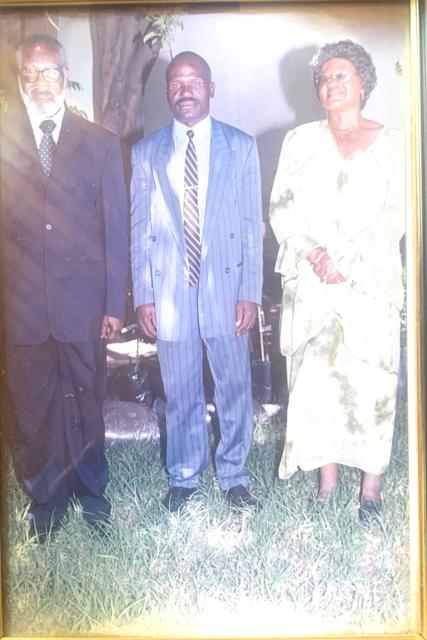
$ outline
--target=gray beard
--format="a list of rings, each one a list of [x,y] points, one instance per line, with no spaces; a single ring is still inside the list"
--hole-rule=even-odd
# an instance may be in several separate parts
[[[53,100],[40,105],[24,92],[20,80],[19,83],[19,88],[21,97],[28,112],[36,116],[43,116],[49,118],[56,114],[62,107],[65,101],[67,91],[65,87],[64,88],[59,96],[55,96]]]

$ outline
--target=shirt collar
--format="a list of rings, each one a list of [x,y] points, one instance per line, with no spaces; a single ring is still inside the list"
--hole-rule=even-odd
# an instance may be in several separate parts
[[[45,120],[52,120],[55,122],[58,132],[60,131],[65,111],[65,104],[62,105],[55,114],[51,116],[47,116],[42,114],[32,112],[28,109],[28,113],[33,129],[39,129],[41,123]]]
[[[180,144],[186,144],[188,141],[187,131],[192,130],[194,131],[195,139],[198,141],[202,141],[202,140],[210,137],[211,131],[211,118],[208,114],[204,119],[200,121],[196,124],[194,126],[190,127],[174,119],[173,124],[173,133],[175,137],[176,137]]]

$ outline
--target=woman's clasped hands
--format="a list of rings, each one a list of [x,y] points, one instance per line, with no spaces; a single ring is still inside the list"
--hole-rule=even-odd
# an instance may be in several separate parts
[[[339,272],[325,248],[318,246],[308,254],[307,259],[311,264],[314,272],[319,278],[322,283],[331,284],[342,284],[345,280],[344,276]]]

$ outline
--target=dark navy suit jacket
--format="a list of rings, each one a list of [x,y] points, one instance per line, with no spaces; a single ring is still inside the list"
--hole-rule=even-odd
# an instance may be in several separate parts
[[[79,342],[99,338],[102,315],[124,318],[126,285],[128,272],[127,211],[128,206],[120,148],[116,136],[102,128],[78,117],[66,109],[49,179],[44,176],[29,119],[23,108],[11,111],[3,120],[1,131],[1,225],[3,286],[7,339],[16,344],[27,345],[43,343],[50,335],[60,342]]]

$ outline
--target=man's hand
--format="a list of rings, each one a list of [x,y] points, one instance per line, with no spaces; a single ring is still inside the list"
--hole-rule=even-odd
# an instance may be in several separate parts
[[[324,247],[317,247],[307,256],[307,260],[312,264],[313,271],[319,278],[321,282],[325,282],[327,284],[339,284],[345,281],[345,279],[340,272],[336,269],[335,265]]]
[[[141,305],[137,307],[136,312],[137,320],[139,327],[147,336],[151,338],[155,338],[157,333],[156,324],[156,318],[155,307],[154,303],[147,303]]]
[[[105,339],[110,340],[118,336],[119,333],[123,326],[123,321],[117,318],[110,316],[103,316],[101,327],[101,332],[100,337]]]
[[[257,318],[257,306],[254,302],[250,301],[244,301],[238,300],[236,307],[236,321],[237,335],[239,336],[243,334],[249,330],[253,328]]]

